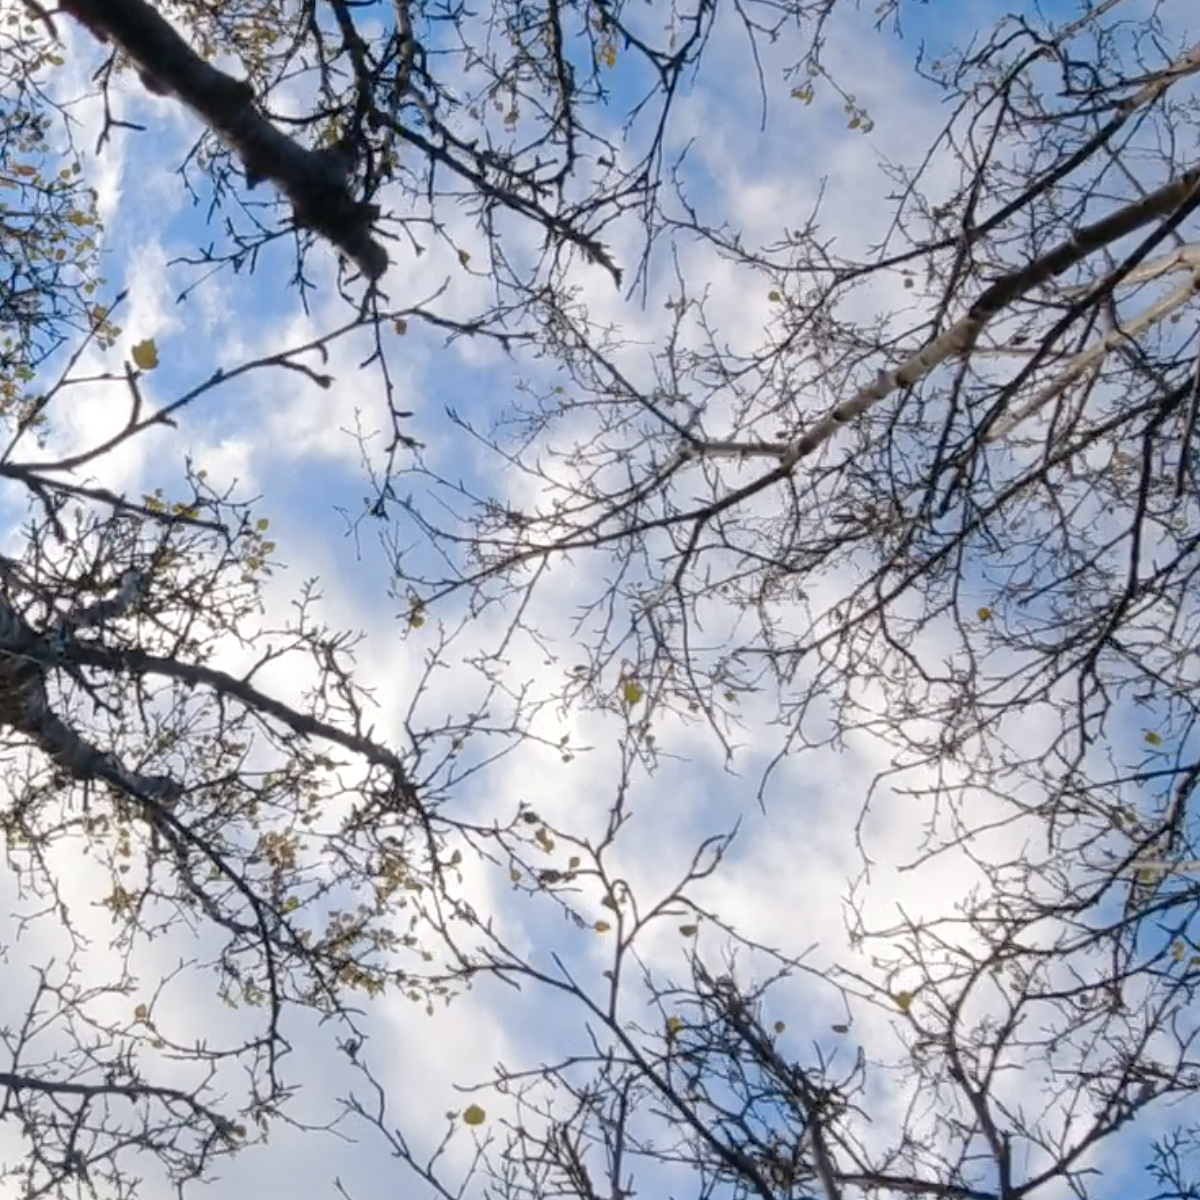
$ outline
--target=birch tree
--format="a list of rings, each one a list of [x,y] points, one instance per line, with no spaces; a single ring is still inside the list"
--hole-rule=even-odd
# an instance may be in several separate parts
[[[340,337],[415,322],[537,347],[528,378],[493,428],[452,412],[458,434],[498,456],[497,487],[438,473],[416,439],[394,435],[365,511],[389,543],[399,612],[410,632],[505,615],[497,644],[476,656],[486,702],[428,728],[409,718],[404,746],[374,734],[346,635],[324,627],[307,592],[282,626],[261,620],[262,576],[276,553],[260,516],[192,470],[178,495],[125,496],[73,473],[101,467],[109,442],[54,461],[29,448],[75,379],[13,390],[24,411],[0,475],[28,493],[33,524],[5,565],[0,630],[6,688],[0,721],[12,743],[5,848],[33,912],[68,948],[32,966],[26,1023],[5,1029],[4,1098],[22,1147],[5,1168],[21,1194],[136,1193],[142,1152],[181,1190],[287,1112],[291,1030],[330,1018],[359,1083],[345,1104],[435,1194],[621,1196],[638,1191],[772,1196],[927,1195],[975,1200],[1085,1191],[1092,1158],[1139,1117],[1194,1095],[1195,687],[1197,165],[1193,151],[1199,51],[1179,7],[1107,0],[1070,19],[1026,11],[919,69],[952,114],[925,160],[887,163],[888,236],[859,257],[841,253],[816,215],[788,214],[776,237],[756,246],[664,170],[678,97],[728,19],[754,51],[782,43],[789,64],[762,82],[769,106],[835,95],[856,138],[872,121],[821,54],[834,2],[734,7],[496,6],[477,14],[400,5],[376,28],[358,7],[112,3],[29,9],[27,47],[53,45],[69,20],[95,42],[101,105],[125,83],[194,112],[199,139],[183,177],[223,217],[216,235],[183,267],[249,269],[287,238],[306,295],[314,252],[340,255],[348,325],[307,345],[230,367],[152,410],[139,390],[153,345],[105,378],[130,414],[118,441],[139,437],[259,368],[332,383],[313,363]],[[634,895],[614,861],[633,789],[662,763],[661,731],[697,723],[731,755],[750,720],[756,737],[782,729],[760,791],[803,752],[879,736],[893,757],[863,805],[905,795],[927,835],[914,872],[955,851],[970,856],[983,882],[944,916],[879,925],[867,912],[870,846],[846,897],[854,959],[756,943],[702,899],[729,846],[718,836],[664,895]],[[587,1046],[486,1077],[446,1134],[482,1139],[466,1182],[412,1147],[362,1036],[356,1004],[389,986],[430,1004],[483,981],[517,982],[578,1012]],[[479,729],[529,747],[546,710],[607,715],[622,728],[621,768],[598,836],[544,819],[534,806],[459,823],[439,803],[471,773],[455,756]],[[536,960],[456,891],[454,871],[467,850],[582,936],[612,946],[597,980]],[[72,836],[101,869],[103,905],[132,964],[152,939],[204,930],[199,955],[147,994],[134,967],[97,979],[71,915],[78,879],[61,869]],[[548,644],[532,617],[552,567],[576,568],[592,623],[551,689],[508,675],[515,638]],[[670,259],[703,244],[773,306],[759,344],[736,346],[710,319],[705,284]],[[428,241],[489,278],[495,301],[471,317],[389,294]],[[605,316],[572,272],[634,282],[671,316],[667,338],[648,352]],[[245,1040],[219,1047],[174,1032],[165,996],[200,979],[247,1017]],[[1192,1118],[1142,1151],[1159,1195],[1191,1196]],[[608,72],[631,62],[652,82],[616,123],[607,120]],[[1032,1114],[1004,1090],[1007,1071],[1039,1072],[1047,1111]],[[463,200],[488,249],[478,262],[445,215]],[[674,973],[643,948],[665,925],[684,950]],[[259,683],[279,663],[294,663],[303,702]],[[908,1109],[880,1115],[884,1085],[900,1074],[912,1084]],[[626,214],[644,226],[626,262],[610,247]],[[815,1015],[791,1013],[798,978],[822,999]],[[999,827],[1022,852],[990,858],[979,847]],[[85,338],[110,338],[113,306],[89,314]],[[106,107],[105,137],[131,134]],[[451,662],[435,640],[428,672]],[[300,117],[283,101],[298,78]]]
[[[409,581],[425,612],[466,593],[479,608],[513,606],[513,637],[557,566],[585,586],[559,702],[624,718],[623,763],[605,828],[547,822],[548,860],[498,839],[529,887],[601,947],[587,958],[536,952],[482,924],[460,976],[514,982],[579,1015],[580,1038],[560,1056],[496,1066],[474,1078],[477,1160],[457,1175],[406,1138],[369,1064],[349,1106],[439,1195],[571,1196],[925,1196],[980,1200],[1061,1194],[1189,1197],[1195,1193],[1197,786],[1197,290],[1200,166],[1195,154],[1198,30],[1180,6],[1137,7],[1113,0],[1070,15],[1025,10],[918,68],[952,115],[921,162],[885,161],[887,237],[858,258],[839,251],[835,215],[787,213],[774,240],[756,246],[684,194],[671,227],[680,240],[715,247],[776,313],[760,343],[740,346],[722,331],[704,281],[677,268],[667,340],[648,351],[577,303],[547,303],[543,321],[566,370],[493,429],[463,420],[463,431],[524,473],[520,494],[480,494],[457,522],[444,508],[413,509],[433,540],[470,549],[449,569]],[[871,915],[872,847],[863,835],[861,878],[813,904],[847,904],[847,953],[807,943],[801,913],[786,945],[757,943],[703,901],[705,882],[727,868],[724,838],[704,844],[675,888],[634,894],[619,865],[642,770],[666,771],[672,729],[705,726],[736,762],[781,729],[758,793],[772,812],[796,802],[787,787],[822,751],[882,737],[891,759],[863,800],[859,829],[901,801],[922,843],[905,867],[919,879],[953,854],[968,860],[978,881],[935,918]],[[793,871],[804,874],[808,846],[796,844]]]
[[[479,604],[528,600],[557,560],[606,562],[617,582],[582,603],[613,615],[576,646],[582,659],[561,686],[564,703],[621,711],[632,680],[646,728],[667,717],[705,721],[718,739],[733,740],[740,706],[765,693],[783,730],[779,758],[865,730],[893,745],[896,765],[884,783],[953,803],[972,787],[1012,798],[1014,815],[1085,811],[1104,824],[1125,805],[1094,798],[1140,792],[1127,823],[1184,853],[1186,814],[1198,772],[1193,691],[1197,377],[1194,333],[1200,167],[1189,154],[1200,49],[1174,26],[1149,49],[1114,2],[1063,22],[1014,15],[969,49],[921,67],[954,113],[923,164],[887,163],[901,200],[888,213],[888,238],[861,261],[837,257],[817,216],[761,248],[685,209],[673,225],[678,237],[711,245],[769,300],[775,315],[760,346],[731,346],[708,320],[703,282],[677,274],[665,349],[632,349],[578,304],[547,304],[543,324],[564,366],[563,382],[531,393],[500,434],[463,421],[468,433],[518,466],[534,502],[514,507],[500,495],[480,495],[457,524],[438,511],[417,512],[432,539],[470,547],[451,570],[411,581],[424,607],[466,592]],[[852,315],[867,289],[902,301],[869,324]],[[706,637],[700,612],[737,621],[737,636]]]

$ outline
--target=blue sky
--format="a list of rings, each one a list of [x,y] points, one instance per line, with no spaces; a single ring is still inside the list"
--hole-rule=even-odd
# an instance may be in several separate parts
[[[173,485],[185,450],[219,482],[236,482],[270,520],[281,563],[269,601],[281,613],[304,578],[321,577],[329,624],[365,630],[364,679],[379,688],[380,728],[400,740],[406,702],[439,628],[453,629],[463,656],[495,646],[504,628],[496,613],[465,626],[453,605],[419,629],[405,629],[403,594],[394,596],[387,545],[412,544],[418,562],[428,555],[401,511],[378,542],[370,524],[351,537],[345,514],[358,515],[368,490],[354,428],[360,423],[377,455],[385,416],[378,376],[355,369],[370,345],[356,334],[333,346],[329,392],[289,372],[259,372],[216,390],[186,412],[178,430],[148,436],[96,469],[106,486],[133,491]],[[762,942],[796,951],[816,942],[818,963],[846,957],[840,898],[857,863],[853,827],[870,779],[889,762],[886,748],[863,737],[840,753],[813,753],[779,770],[760,814],[755,787],[781,736],[768,726],[770,700],[749,698],[732,768],[699,728],[665,720],[659,739],[672,758],[631,786],[633,819],[616,853],[625,877],[652,894],[681,871],[697,840],[744,824],[724,870],[701,890],[708,902]],[[823,181],[827,225],[842,247],[866,248],[888,217],[876,154],[911,162],[945,119],[936,96],[908,72],[916,44],[961,41],[973,28],[986,29],[1000,5],[909,5],[901,43],[870,30],[869,15],[845,10],[832,27],[828,59],[876,124],[867,136],[848,132],[841,103],[823,89],[810,108],[788,100],[780,85],[764,131],[746,132],[758,95],[740,46],[712,44],[712,66],[681,103],[677,147],[695,137],[685,171],[692,200],[765,239],[807,214]],[[290,252],[286,244],[264,256],[255,276],[218,275],[177,304],[188,273],[166,266],[171,257],[207,239],[201,209],[186,206],[173,168],[196,126],[134,85],[124,93],[129,115],[150,131],[120,136],[95,165],[107,227],[107,277],[131,293],[119,320],[125,337],[103,365],[112,370],[140,339],[154,337],[163,363],[145,382],[148,398],[163,404],[210,374],[326,329],[343,318],[330,288],[333,256],[318,246],[311,259],[323,286],[307,319],[282,283]],[[404,1125],[431,1146],[443,1130],[445,1111],[462,1106],[453,1085],[485,1079],[493,1062],[530,1063],[584,1038],[580,1016],[535,991],[482,987],[431,1018],[401,999],[374,1006],[371,1051]],[[448,408],[482,428],[512,402],[518,378],[552,386],[552,366],[524,357],[512,362],[484,343],[454,343],[414,321],[387,346],[400,400],[430,466],[477,489],[523,487],[451,425]],[[595,748],[567,764],[551,749],[517,751],[453,798],[457,810],[487,817],[527,800],[549,821],[578,828],[601,823],[616,774],[618,729],[609,717],[547,711],[540,731]],[[354,1200],[371,1200],[414,1186],[366,1129],[355,1145],[281,1129],[224,1169],[218,1186],[252,1195],[275,1188],[308,1195],[341,1177]],[[865,831],[875,861],[873,911],[893,917],[896,906],[935,912],[977,877],[962,859],[945,858],[918,875],[895,870],[916,852],[920,832],[900,803],[878,803]],[[552,950],[597,980],[607,953],[604,939],[569,926],[557,913],[481,872],[469,884],[516,942],[544,963]],[[514,673],[549,691],[576,656],[567,615],[594,589],[602,568],[586,561],[552,572],[534,610],[552,650],[521,639],[510,648]],[[714,315],[733,344],[754,344],[772,309],[763,286],[697,246],[684,246],[684,263],[711,285]],[[418,302],[449,280],[446,305],[465,314],[483,302],[487,288],[443,246],[414,261],[399,246],[385,286],[397,308]],[[646,306],[617,292],[601,270],[581,270],[577,283],[590,305],[653,347],[667,327],[661,303],[671,278],[666,254],[656,258]],[[316,1117],[354,1084],[351,1068],[313,1028],[297,1044],[298,1111]],[[806,978],[780,991],[795,1052],[846,1045],[830,1028],[842,1015],[829,990]],[[1106,1159],[1107,1175],[1094,1196],[1123,1195],[1140,1172],[1145,1136],[1135,1128]],[[64,442],[94,438],[115,419],[101,388],[65,416]],[[470,704],[481,684],[465,674],[435,677],[425,709],[431,720]],[[191,990],[173,998],[181,1030],[210,1031],[233,1019]],[[894,1049],[895,1014],[863,1010],[850,1039]],[[646,948],[665,970],[683,971],[678,922],[667,922]],[[903,1082],[875,1094],[874,1119],[885,1127],[909,1099]],[[631,225],[612,230],[613,248],[626,261],[638,248],[639,230]],[[183,952],[173,946],[145,948],[145,978]],[[94,141],[96,112],[81,108],[83,146]],[[632,374],[648,377],[650,351],[628,355]],[[862,303],[896,304],[900,292],[882,286]],[[471,1139],[460,1129],[451,1161],[464,1162]],[[777,81],[782,52],[766,51],[767,79]],[[457,216],[459,245],[475,245],[468,219]],[[424,475],[407,475],[398,490],[428,488]],[[689,1195],[687,1180],[671,1178],[670,1195]],[[1024,835],[1018,830],[995,835],[998,846]]]

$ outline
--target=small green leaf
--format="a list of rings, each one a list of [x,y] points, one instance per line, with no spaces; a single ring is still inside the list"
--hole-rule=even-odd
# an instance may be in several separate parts
[[[134,345],[131,349],[131,358],[138,370],[147,371],[154,370],[159,364],[158,352],[154,339],[144,339]]]
[[[463,1113],[462,1118],[465,1124],[469,1126],[478,1126],[484,1123],[486,1116],[485,1110],[480,1106],[476,1104],[471,1104]]]

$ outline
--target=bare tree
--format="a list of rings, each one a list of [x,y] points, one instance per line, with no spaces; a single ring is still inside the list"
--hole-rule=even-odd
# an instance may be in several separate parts
[[[921,66],[955,111],[923,166],[887,165],[899,196],[885,241],[861,261],[841,260],[826,249],[819,217],[755,251],[694,212],[674,224],[680,238],[701,239],[769,289],[777,316],[762,347],[738,352],[708,322],[702,285],[678,273],[668,344],[652,358],[655,388],[636,384],[647,372],[617,331],[592,324],[583,305],[547,302],[543,325],[571,376],[490,431],[462,422],[468,433],[522,473],[537,503],[516,509],[501,495],[464,496],[454,480],[458,520],[413,506],[429,537],[447,547],[454,570],[408,581],[424,607],[466,592],[478,605],[531,597],[545,575],[530,567],[595,554],[616,567],[611,588],[584,601],[609,615],[562,691],[566,703],[621,708],[621,680],[634,680],[644,714],[702,715],[725,738],[743,698],[769,691],[785,732],[780,755],[868,729],[896,746],[895,784],[910,771],[936,802],[978,787],[1011,797],[1020,818],[1028,785],[1042,815],[1079,810],[1079,794],[1117,793],[1137,781],[1156,794],[1135,820],[1184,855],[1186,811],[1200,768],[1195,739],[1196,418],[1200,405],[1194,326],[1200,167],[1189,155],[1200,47],[1141,37],[1113,2],[1065,24],[1013,16],[969,52]],[[851,314],[858,292],[869,285],[912,300],[866,325]],[[738,639],[706,642],[696,618],[700,609],[739,615]],[[958,183],[928,197],[922,184],[933,167],[957,167]],[[1012,744],[1010,725],[1041,712],[1043,737]]]
[[[757,248],[664,177],[669,115],[720,18],[742,25],[752,48],[791,38],[786,100],[837,85],[819,52],[835,3],[670,9],[661,45],[621,6],[503,5],[446,19],[405,6],[369,39],[352,4],[277,9],[293,39],[255,42],[261,10],[185,3],[162,63],[137,39],[168,34],[136,4],[67,6],[111,41],[104,89],[129,56],[152,89],[189,103],[209,129],[194,155],[225,214],[224,245],[194,261],[246,265],[284,231],[228,192],[237,171],[278,184],[298,226],[317,230],[377,279],[345,333],[413,318],[515,344],[532,333],[565,374],[489,430],[458,423],[505,464],[507,492],[441,477],[397,427],[368,512],[395,540],[395,578],[411,626],[507,614],[499,648],[479,656],[484,702],[431,728],[410,718],[403,749],[373,736],[346,639],[319,624],[307,595],[282,629],[258,621],[255,579],[273,553],[254,517],[194,475],[184,496],[140,502],[71,480],[69,470],[101,462],[108,443],[59,462],[10,454],[0,472],[30,489],[38,514],[24,554],[7,565],[1,641],[10,685],[0,716],[16,747],[5,826],[14,868],[53,922],[73,931],[51,848],[78,831],[105,856],[114,881],[105,901],[129,943],[201,922],[220,991],[264,1017],[232,1050],[172,1042],[153,997],[114,1022],[107,1001],[133,992],[133,973],[96,990],[77,965],[39,965],[27,1026],[7,1031],[3,1087],[30,1152],[9,1169],[27,1195],[62,1193],[81,1178],[132,1195],[131,1153],[149,1148],[180,1187],[284,1109],[289,1018],[333,1015],[363,1087],[346,1102],[433,1191],[623,1198],[638,1190],[837,1199],[859,1193],[998,1200],[1088,1188],[1096,1156],[1141,1115],[1195,1094],[1196,719],[1197,377],[1194,322],[1200,170],[1194,155],[1197,43],[1125,0],[1105,0],[1070,22],[1028,12],[920,70],[953,113],[924,163],[888,163],[895,197],[886,240],[855,257],[834,252],[817,215]],[[972,861],[981,883],[944,915],[880,927],[866,912],[871,847],[849,895],[849,935],[867,963],[756,943],[702,900],[729,842],[709,841],[664,896],[637,896],[613,863],[639,772],[658,763],[657,725],[700,720],[731,750],[742,701],[766,696],[783,757],[873,734],[894,754],[865,808],[887,787],[925,803],[919,873],[952,852]],[[586,1044],[544,1064],[501,1067],[468,1124],[484,1130],[465,1182],[413,1148],[393,1115],[348,997],[393,985],[435,998],[486,980],[524,982],[580,1012]],[[551,705],[616,714],[624,729],[620,778],[599,836],[545,821],[533,807],[475,824],[450,819],[438,802],[478,768],[458,755],[472,735],[529,744],[533,715]],[[589,313],[567,272],[580,258],[619,274],[604,240],[627,212],[645,222],[638,279],[652,288],[655,241],[708,245],[769,295],[777,313],[760,346],[738,350],[710,323],[704,287],[680,266],[668,301],[674,328],[645,373],[622,334]],[[379,252],[450,237],[444,203],[463,198],[486,236],[496,303],[475,320],[388,304]],[[567,558],[614,566],[584,606],[593,617],[581,657],[552,696],[505,676],[507,647],[528,625],[547,567]],[[598,982],[523,953],[451,886],[466,851],[612,949]],[[335,335],[215,377],[152,414],[142,407],[136,363],[114,381],[128,398],[131,438],[249,370],[277,366],[329,383],[311,364]],[[1155,1196],[1191,1197],[1196,1120],[1187,1113],[1150,1154]],[[355,220],[313,222],[299,170],[336,143],[354,160],[326,190]],[[647,69],[649,99],[631,106],[621,135],[605,123],[605,71],[624,55]],[[258,677],[290,659],[307,674],[304,705],[277,700]],[[245,78],[205,73],[187,38],[238,51]],[[799,979],[823,1005],[797,1038],[783,1012]],[[690,948],[674,974],[642,947],[666,925]],[[315,97],[307,116],[285,120],[270,97],[298,77]],[[165,1048],[200,1074],[185,1090],[150,1078]],[[911,299],[867,320],[855,302],[870,287]],[[508,250],[513,216],[545,238],[536,255]],[[439,573],[414,565],[397,533],[425,535]],[[1045,1105],[1033,1112],[1006,1086],[1011,1071],[1037,1083]],[[208,660],[227,641],[250,647],[248,668],[222,669]],[[231,1062],[250,1080],[229,1110],[215,1098]],[[734,612],[737,635],[703,640],[701,615]],[[407,965],[426,938],[449,958],[434,970]],[[880,1117],[881,1095],[900,1078],[909,1107]],[[444,641],[427,655],[431,673],[450,661]],[[870,124],[847,94],[850,124]]]
[[[1196,323],[1200,174],[1195,145],[1200,46],[1177,5],[1146,11],[1112,0],[1071,19],[1024,10],[964,49],[918,65],[953,113],[924,162],[885,164],[892,186],[886,238],[855,259],[835,251],[819,214],[758,248],[681,194],[674,235],[712,247],[768,294],[777,314],[761,346],[739,350],[709,318],[704,283],[677,271],[669,341],[644,357],[579,303],[546,302],[543,323],[570,375],[490,430],[462,420],[463,431],[525,476],[525,504],[433,480],[458,508],[411,507],[453,568],[405,580],[424,612],[466,594],[477,607],[515,612],[514,637],[553,565],[565,560],[597,590],[580,598],[579,662],[560,685],[561,704],[626,716],[625,766],[602,837],[543,823],[539,841],[570,857],[564,865],[498,836],[494,855],[611,948],[600,980],[563,955],[536,957],[482,925],[461,944],[460,978],[523,981],[579,1013],[581,1036],[569,1054],[498,1069],[472,1093],[487,1119],[465,1178],[406,1140],[371,1067],[349,1104],[440,1195],[626,1197],[637,1193],[819,1197],[923,1195],[978,1200],[1097,1191],[1105,1154],[1143,1170],[1145,1196],[1194,1197],[1196,1132],[1197,780],[1198,365]],[[882,737],[892,758],[865,799],[860,831],[884,794],[903,795],[925,838],[909,869],[919,877],[953,854],[970,863],[978,883],[934,918],[870,917],[871,845],[862,835],[863,873],[848,892],[850,955],[755,944],[702,902],[703,879],[721,866],[724,842],[701,847],[692,870],[665,897],[633,895],[615,865],[638,769],[662,766],[656,731],[703,719],[725,747],[762,715],[784,731],[760,793],[799,755]],[[709,930],[672,973],[656,948],[672,924],[686,942]]]
[[[101,471],[113,449],[172,423],[188,406],[255,371],[286,368],[320,384],[306,360],[327,350],[336,333],[312,345],[218,371],[165,406],[150,408],[142,398],[144,372],[129,361],[122,374],[98,380],[70,361],[56,380],[44,380],[33,419],[13,422],[0,471],[7,488],[29,497],[29,522],[0,563],[0,730],[5,801],[0,811],[6,871],[16,904],[5,939],[16,930],[33,949],[22,970],[7,965],[0,1073],[5,1135],[18,1134],[20,1151],[4,1153],[0,1173],[23,1196],[64,1195],[92,1187],[120,1197],[137,1193],[148,1154],[164,1180],[179,1189],[210,1174],[215,1161],[266,1133],[296,1087],[284,1060],[310,1016],[349,1038],[359,1001],[392,986],[422,995],[422,977],[404,968],[427,948],[420,914],[442,888],[444,830],[435,814],[442,777],[417,738],[398,745],[374,735],[373,699],[356,680],[356,636],[324,624],[316,581],[302,586],[287,620],[267,619],[262,593],[276,556],[267,520],[190,468],[176,494],[121,495],[79,473]],[[86,382],[128,405],[123,428],[64,457],[47,452],[40,436]],[[179,1025],[176,1000],[182,988],[248,1015],[229,1034],[191,1035]],[[165,939],[189,950],[171,966],[154,965],[153,944]],[[95,911],[105,913],[111,936],[96,946]]]
[[[463,1196],[612,1198],[657,1193],[778,1199],[915,1196],[965,1200],[1109,1194],[1114,1174],[1122,1194],[1179,1198],[1195,1195],[1197,1057],[1195,899],[1191,881],[1144,877],[1131,903],[1117,833],[1076,827],[1073,846],[983,861],[983,881],[944,916],[871,925],[861,913],[861,884],[850,893],[851,954],[806,943],[800,921],[791,943],[776,947],[748,937],[702,901],[706,882],[723,869],[732,838],[718,837],[701,844],[679,880],[658,894],[637,894],[620,867],[638,830],[629,795],[637,792],[642,739],[631,730],[607,828],[587,838],[540,819],[534,839],[497,834],[492,847],[532,895],[570,918],[557,945],[540,953],[500,936],[490,921],[477,921],[471,935],[447,928],[461,955],[447,982],[519,986],[523,1003],[542,1005],[573,1031],[570,1044],[527,1063],[502,1062],[463,1083],[463,1109],[448,1115],[443,1142],[433,1147],[407,1134],[404,1110],[367,1055],[355,1060],[361,1079],[344,1100],[349,1115],[374,1130],[403,1167],[443,1200]],[[471,1151],[452,1156],[447,1149],[474,1134]],[[675,966],[662,945],[673,940],[681,947]]]

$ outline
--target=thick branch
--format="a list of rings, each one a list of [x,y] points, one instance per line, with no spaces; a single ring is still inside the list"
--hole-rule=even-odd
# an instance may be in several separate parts
[[[1060,275],[1100,249],[1122,239],[1155,220],[1200,204],[1200,167],[1194,167],[1163,186],[1086,227],[1042,257],[1001,277],[981,294],[964,316],[893,370],[883,372],[876,381],[833,410],[795,441],[778,451],[781,462],[790,469],[826,442],[837,430],[897,390],[911,388],[942,363],[971,349],[983,328],[1031,289]]]
[[[44,653],[53,659],[53,652],[42,651],[41,640],[19,612],[6,600],[0,599],[0,726],[7,726],[27,736],[54,762],[74,778],[91,781],[105,780],[136,798],[148,797],[157,803],[169,804],[179,795],[178,785],[170,777],[141,775],[130,770],[113,755],[100,750],[54,712],[50,706],[46,686],[46,666],[42,659]]]
[[[277,130],[255,107],[253,90],[247,82],[238,80],[203,61],[147,0],[71,0],[69,10],[100,36],[106,37],[125,52],[144,73],[188,105],[241,158],[248,180],[268,179],[277,185],[292,204],[296,223],[322,235],[354,262],[370,281],[379,278],[389,265],[385,247],[372,237],[372,224],[379,214],[377,206],[354,199],[347,187],[352,166],[341,153],[307,149]]]

